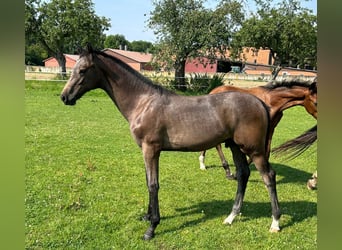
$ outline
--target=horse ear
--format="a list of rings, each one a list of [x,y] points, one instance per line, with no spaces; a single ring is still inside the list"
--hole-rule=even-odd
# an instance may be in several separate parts
[[[77,49],[78,54],[81,55],[83,52],[84,51],[82,47],[80,46],[78,46]]]
[[[94,50],[93,49],[92,45],[89,43],[87,43],[86,49],[88,53],[91,53],[89,54],[93,53]]]

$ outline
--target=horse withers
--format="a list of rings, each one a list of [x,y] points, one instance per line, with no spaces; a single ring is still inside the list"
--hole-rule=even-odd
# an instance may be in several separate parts
[[[145,218],[151,222],[143,237],[146,241],[154,237],[156,228],[160,222],[160,217],[158,193],[159,187],[159,159],[161,151],[197,151],[206,150],[224,142],[229,144],[233,153],[233,159],[237,169],[237,190],[235,200],[230,214],[223,222],[230,225],[241,209],[246,188],[250,173],[246,155],[251,158],[259,172],[269,192],[272,210],[272,220],[270,231],[275,233],[280,230],[279,226],[280,212],[276,189],[276,175],[269,163],[267,155],[267,148],[269,121],[269,113],[264,103],[254,96],[249,94],[236,92],[229,92],[212,95],[197,96],[189,97],[178,95],[152,82],[118,59],[103,52],[94,50],[89,46],[82,53],[75,66],[72,73],[61,94],[61,100],[67,105],[75,105],[77,100],[90,90],[100,88],[105,91],[128,122],[132,136],[142,151],[145,165],[147,186],[149,194],[149,203]]]

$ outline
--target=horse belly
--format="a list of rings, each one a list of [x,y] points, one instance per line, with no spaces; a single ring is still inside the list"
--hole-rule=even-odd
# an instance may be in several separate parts
[[[208,149],[214,147],[218,144],[223,142],[230,137],[230,130],[221,126],[220,122],[214,121],[208,122],[197,118],[195,119],[186,119],[178,123],[177,128],[173,127],[167,131],[167,137],[169,143],[165,144],[166,147],[170,147],[169,150],[194,151],[199,151]]]

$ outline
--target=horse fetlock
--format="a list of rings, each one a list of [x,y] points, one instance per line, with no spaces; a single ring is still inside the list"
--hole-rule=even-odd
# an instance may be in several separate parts
[[[143,221],[150,221],[151,219],[151,215],[149,214],[145,214],[142,218]]]
[[[206,170],[206,167],[204,161],[205,157],[202,155],[199,156],[200,168],[202,170]]]
[[[226,178],[229,180],[236,180],[237,179],[235,175],[233,174],[228,170],[228,172],[226,169]]]

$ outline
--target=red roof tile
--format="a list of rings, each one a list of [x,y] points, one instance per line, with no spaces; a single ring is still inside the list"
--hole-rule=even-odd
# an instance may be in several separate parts
[[[139,52],[122,50],[116,49],[112,49],[108,48],[103,50],[104,51],[109,50],[120,55],[128,58],[137,62],[142,63],[147,63],[152,61],[152,54]]]

